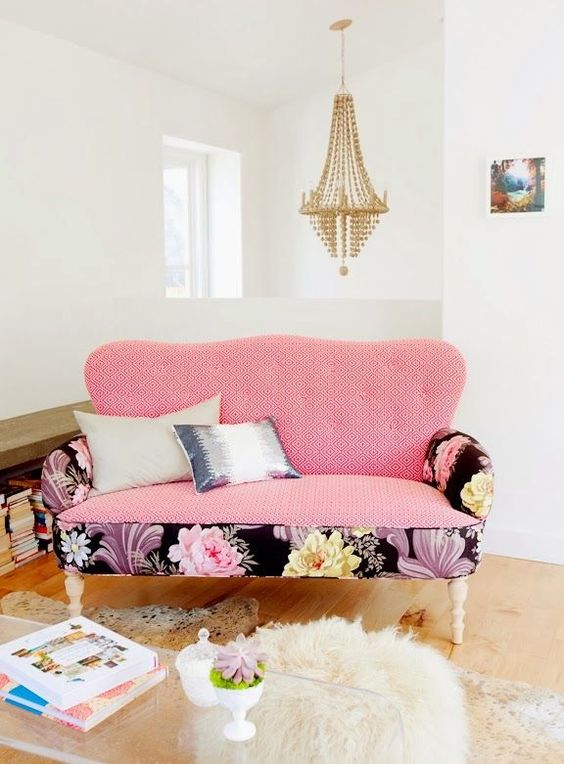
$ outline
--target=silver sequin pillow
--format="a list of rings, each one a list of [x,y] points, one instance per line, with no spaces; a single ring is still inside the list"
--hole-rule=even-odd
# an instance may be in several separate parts
[[[280,441],[274,421],[271,417],[259,421],[239,424],[197,425],[173,425],[174,432],[192,468],[196,492],[202,493],[220,486],[283,478],[298,478],[302,475],[295,469],[289,460]]]

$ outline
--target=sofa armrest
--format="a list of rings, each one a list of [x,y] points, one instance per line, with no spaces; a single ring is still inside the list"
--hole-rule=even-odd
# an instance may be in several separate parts
[[[445,494],[452,507],[480,519],[484,519],[488,515],[491,508],[493,496],[493,472],[491,460],[487,452],[477,440],[466,434],[453,429],[444,428],[435,433],[429,445],[423,469],[423,480]]]
[[[92,461],[85,436],[78,435],[49,454],[44,461],[41,480],[41,488],[45,507],[54,515],[70,507],[81,503],[86,500],[92,487]]]

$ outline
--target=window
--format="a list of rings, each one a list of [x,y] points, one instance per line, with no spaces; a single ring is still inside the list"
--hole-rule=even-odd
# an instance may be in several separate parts
[[[165,296],[173,298],[208,297],[230,298],[242,296],[241,196],[241,158],[238,152],[192,142],[184,139],[164,136],[163,141],[163,194],[165,274]]]
[[[164,146],[163,177],[164,233],[166,273],[166,297],[208,297],[208,237],[207,192],[207,158],[206,153],[187,151]]]

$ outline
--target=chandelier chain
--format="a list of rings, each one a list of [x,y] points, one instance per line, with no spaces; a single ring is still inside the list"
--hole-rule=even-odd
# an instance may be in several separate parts
[[[344,30],[342,29],[340,33],[341,37],[341,88],[344,92],[345,88],[345,39]]]

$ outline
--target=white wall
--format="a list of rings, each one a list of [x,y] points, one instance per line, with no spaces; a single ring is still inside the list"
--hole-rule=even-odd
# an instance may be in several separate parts
[[[10,23],[0,22],[0,90],[2,97],[0,128],[0,357],[11,373],[0,373],[0,419],[84,398],[82,366],[88,352],[103,341],[128,337],[198,340],[268,332],[291,332],[335,337],[384,338],[396,336],[437,336],[440,330],[439,303],[435,300],[406,302],[394,290],[376,287],[370,296],[390,299],[355,301],[248,300],[234,301],[168,301],[164,299],[161,179],[161,148],[164,134],[241,153],[243,276],[245,294],[255,298],[265,293],[262,287],[269,251],[265,244],[265,113],[254,108],[180,83]]]
[[[82,398],[81,363],[86,352],[104,340],[122,336],[133,318],[124,313],[122,301],[131,297],[153,299],[157,311],[164,303],[164,266],[162,220],[162,135],[172,135],[241,152],[242,236],[245,259],[244,281],[247,294],[261,294],[263,251],[263,113],[256,109],[113,60],[59,40],[0,21],[0,90],[2,97],[0,128],[0,355],[3,371],[0,377],[0,418]]]
[[[327,148],[333,95],[337,87],[313,94],[273,110],[269,115],[267,141],[269,156],[269,225],[267,231],[270,293],[275,296],[364,297],[387,299],[440,299],[442,274],[443,94],[443,47],[441,39],[437,39],[387,64],[346,80],[354,98],[361,145],[367,169],[378,194],[388,188],[391,211],[383,216],[357,259],[349,262],[349,275],[341,278],[337,273],[340,262],[330,257],[310,226],[309,219],[298,214],[302,191],[308,192],[319,180]]]
[[[238,297],[242,295],[242,274],[243,264],[241,234],[241,190],[240,185],[241,157],[237,152],[227,151],[214,151],[207,155],[208,179],[209,270],[209,295],[220,297]]]
[[[496,469],[496,500],[486,536],[489,551],[564,563],[564,493],[561,486],[564,467],[564,301],[561,294],[564,281],[564,196],[564,109],[562,94],[564,5],[557,0],[539,0],[533,4],[524,0],[475,0],[471,3],[448,0],[446,18],[444,336],[459,346],[469,362],[469,382],[457,424],[479,436],[490,448]],[[486,157],[509,158],[524,153],[547,157],[547,200],[551,207],[548,216],[488,218],[486,214]]]
[[[441,319],[441,303],[437,301],[350,300],[346,299],[249,298],[244,300],[236,299],[207,299],[192,301],[171,300],[160,302],[148,299],[133,299],[122,303],[124,336],[169,341],[208,341],[257,334],[294,334],[341,339],[370,340],[404,337],[438,337]]]

